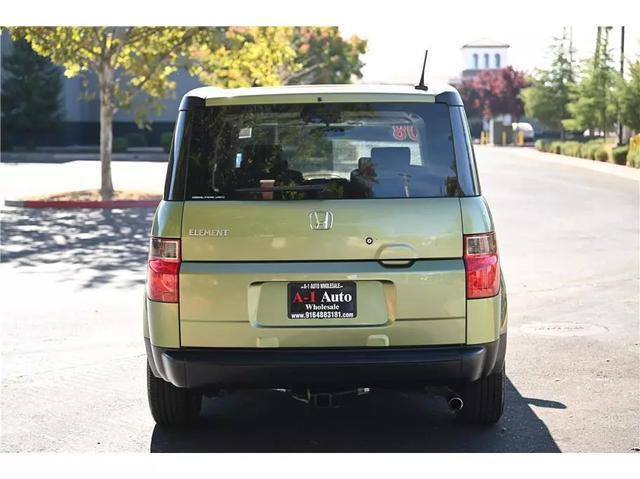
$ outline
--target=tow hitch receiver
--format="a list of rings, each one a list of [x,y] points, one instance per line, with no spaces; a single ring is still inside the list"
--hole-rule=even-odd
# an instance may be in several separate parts
[[[343,391],[312,391],[311,389],[301,390],[295,390],[289,391],[293,398],[317,408],[334,408],[339,407],[342,399],[349,397],[361,396],[369,393],[370,389],[366,387]]]

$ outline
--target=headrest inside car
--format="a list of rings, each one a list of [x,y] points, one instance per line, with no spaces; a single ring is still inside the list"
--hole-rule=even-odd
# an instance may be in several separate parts
[[[362,171],[363,170],[371,166],[371,158],[369,157],[360,157],[358,160],[358,169]]]
[[[392,170],[399,171],[408,168],[410,164],[411,153],[409,147],[376,147],[371,149],[371,158],[376,170]]]
[[[250,144],[243,147],[243,158],[248,158],[249,157],[260,162],[270,160],[279,160],[282,155],[282,149],[280,145],[262,144]]]

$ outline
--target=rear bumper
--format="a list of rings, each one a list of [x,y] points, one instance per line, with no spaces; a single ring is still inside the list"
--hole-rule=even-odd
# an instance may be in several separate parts
[[[166,349],[151,345],[149,339],[145,338],[149,363],[154,374],[179,387],[208,389],[281,388],[344,386],[353,387],[387,387],[420,386],[431,384],[449,384],[462,381],[473,381],[502,367],[506,350],[506,333],[496,342],[478,345],[427,347],[367,348],[194,348]]]

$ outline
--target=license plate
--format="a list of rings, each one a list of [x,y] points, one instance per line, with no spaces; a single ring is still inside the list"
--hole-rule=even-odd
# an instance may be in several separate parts
[[[301,282],[288,284],[288,317],[292,319],[330,319],[353,318],[357,317],[356,282],[320,282]]]

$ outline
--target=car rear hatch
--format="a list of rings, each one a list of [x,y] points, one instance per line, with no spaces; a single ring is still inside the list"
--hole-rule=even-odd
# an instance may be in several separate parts
[[[337,103],[320,105],[271,105],[204,108],[187,117],[190,147],[185,200],[182,218],[182,263],[179,276],[181,341],[182,346],[238,347],[365,346],[461,344],[465,342],[465,281],[460,204],[458,196],[447,105],[428,103],[402,104],[359,104]]]

